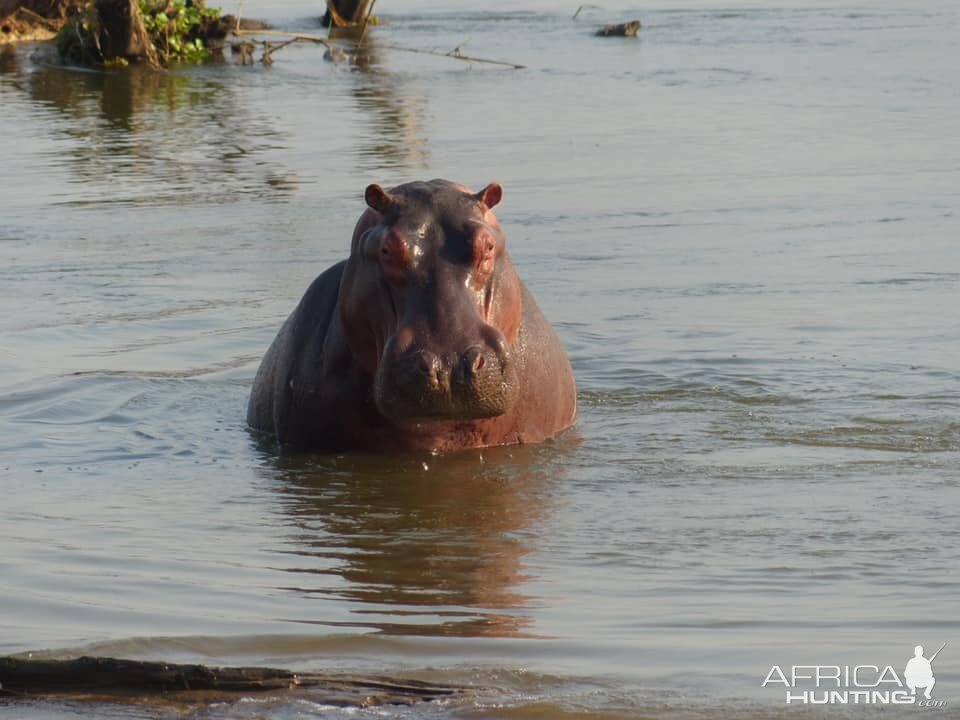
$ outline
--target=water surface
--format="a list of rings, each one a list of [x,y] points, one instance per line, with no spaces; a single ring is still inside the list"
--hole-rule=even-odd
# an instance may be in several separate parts
[[[960,487],[960,364],[958,352],[960,160],[957,11],[953,3],[678,3],[584,11],[536,1],[497,10],[399,1],[385,4],[362,65],[327,64],[313,45],[284,48],[272,68],[213,65],[164,73],[67,71],[28,47],[0,54],[0,119],[6,135],[0,211],[0,654],[29,651],[400,674],[485,688],[474,699],[417,710],[387,710],[386,717],[780,717],[784,692],[759,686],[772,665],[869,663],[902,669],[916,644],[947,647],[935,663],[942,718],[960,701]],[[313,277],[345,254],[366,185],[433,177],[506,188],[499,215],[518,269],[567,347],[579,383],[580,420],[574,430],[542,446],[398,457],[288,455],[258,444],[243,425],[246,399],[260,356]],[[272,698],[197,711],[202,717],[341,717],[341,710]],[[171,709],[0,704],[2,717],[166,717]],[[290,1],[244,8],[290,29],[318,33],[313,4]],[[449,50],[525,64],[520,71],[390,50],[387,45]],[[645,25],[636,41],[593,38],[597,25],[638,16]]]

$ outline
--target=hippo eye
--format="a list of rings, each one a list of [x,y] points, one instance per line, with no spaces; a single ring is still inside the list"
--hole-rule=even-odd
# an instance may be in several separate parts
[[[474,235],[471,252],[473,261],[476,265],[481,266],[492,261],[495,255],[496,245],[495,239],[491,233],[485,229],[482,229]]]
[[[411,254],[409,246],[400,233],[394,230],[390,230],[380,238],[378,255],[381,266],[391,274],[404,272],[402,271],[411,265]]]

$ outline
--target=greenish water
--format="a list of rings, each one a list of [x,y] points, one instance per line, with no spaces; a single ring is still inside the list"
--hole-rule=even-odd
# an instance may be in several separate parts
[[[0,51],[0,125],[4,130],[0,217],[0,654],[33,651],[402,675],[481,688],[476,697],[426,708],[347,713],[304,700],[254,699],[197,710],[0,700],[0,717],[318,717],[555,718],[867,716],[875,707],[786,707],[783,688],[760,686],[772,665],[905,665],[917,644],[946,647],[934,664],[941,709],[905,709],[948,718],[960,702],[960,530],[960,314],[960,145],[956,72],[960,19],[953,3],[678,4],[585,11],[535,1],[497,12],[399,1],[385,4],[362,65],[331,65],[313,45],[284,48],[271,68],[226,63],[162,73],[66,71],[33,46]],[[313,277],[346,253],[365,185],[443,176],[478,188],[496,178],[506,190],[499,214],[515,264],[568,349],[579,385],[580,419],[574,430],[544,445],[433,456],[280,456],[256,443],[243,424],[247,396],[260,356]],[[318,33],[312,5],[292,1],[244,6],[286,28]],[[528,66],[518,71],[390,50],[396,44],[504,59]],[[596,25],[637,16],[645,23],[636,41],[593,38]]]

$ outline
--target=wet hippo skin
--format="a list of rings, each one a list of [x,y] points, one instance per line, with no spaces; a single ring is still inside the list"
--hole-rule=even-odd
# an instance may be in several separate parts
[[[501,201],[502,187],[493,182],[478,193],[444,179],[403,184],[388,191],[373,183],[365,191],[366,208],[354,230],[349,257],[316,278],[267,351],[254,382],[247,415],[249,425],[285,445],[329,451],[451,450],[505,444],[539,442],[572,425],[576,416],[576,389],[570,363],[557,337],[519,278],[505,247],[504,235],[491,209]]]

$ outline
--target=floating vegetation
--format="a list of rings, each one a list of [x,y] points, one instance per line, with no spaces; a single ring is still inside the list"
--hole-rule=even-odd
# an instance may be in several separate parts
[[[200,63],[222,49],[222,42],[228,31],[227,24],[218,9],[205,7],[203,0],[92,0],[65,24],[57,38],[58,49],[62,57],[71,62],[86,65],[116,66],[138,61],[157,67],[179,62]]]
[[[215,8],[206,8],[202,2],[187,0],[138,0],[144,26],[161,60],[165,64],[176,61],[180,62],[199,63],[209,58],[210,54],[205,43],[211,23],[215,24],[220,19],[220,10]]]

